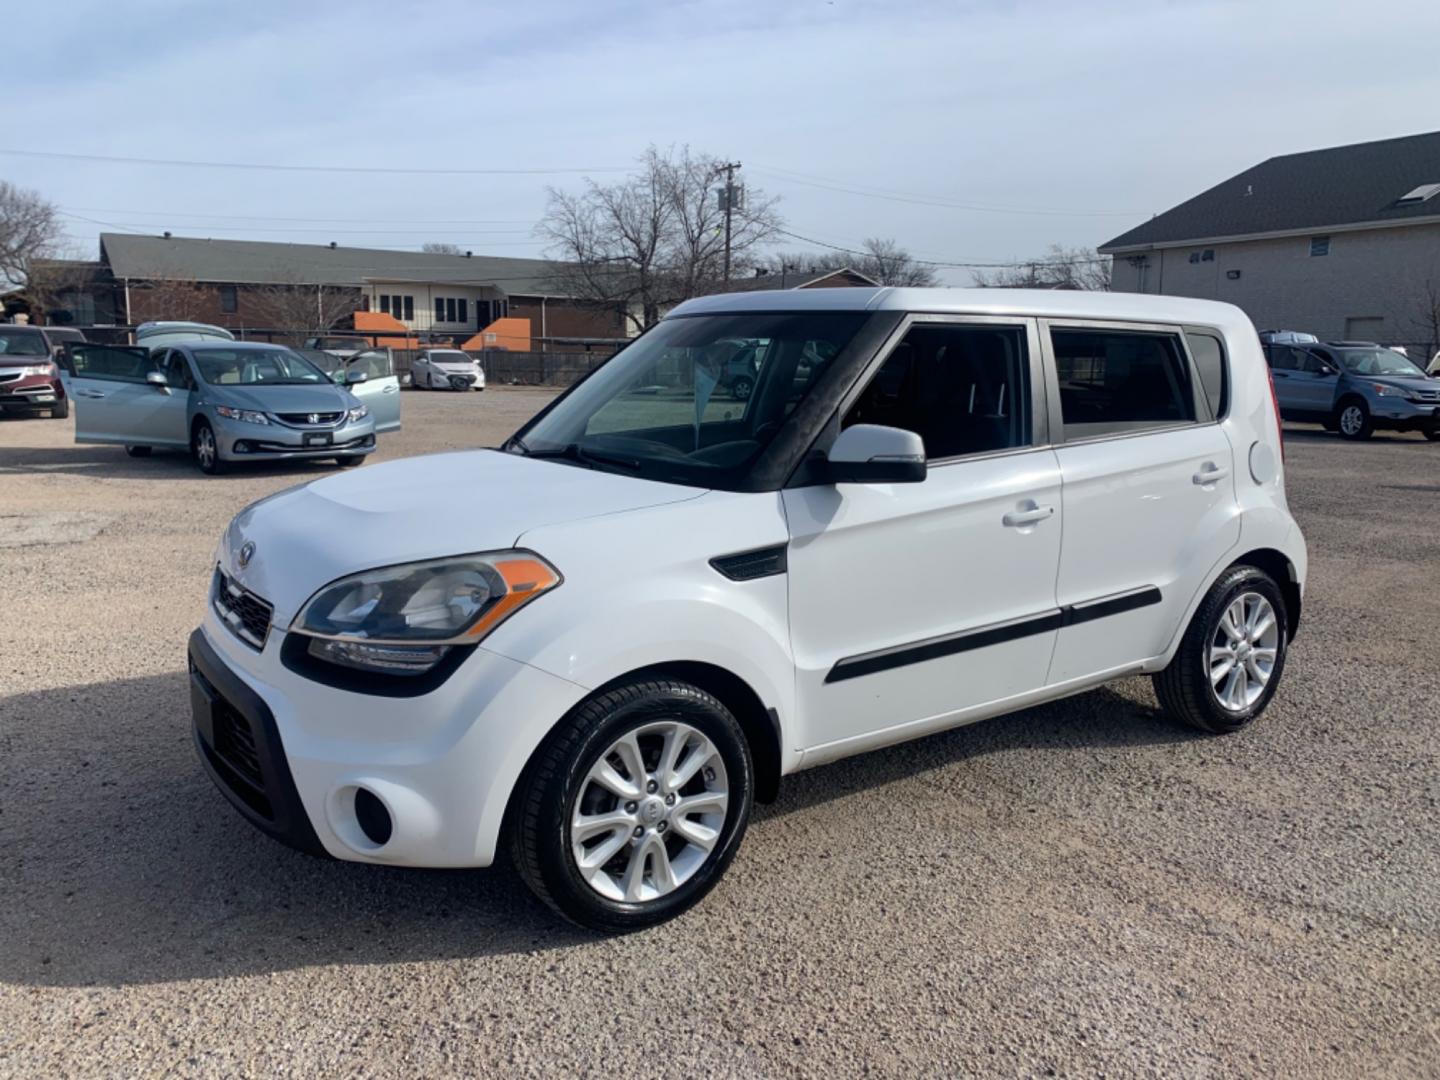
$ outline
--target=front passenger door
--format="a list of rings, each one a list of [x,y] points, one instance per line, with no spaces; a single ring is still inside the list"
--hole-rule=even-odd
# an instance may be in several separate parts
[[[841,425],[876,424],[916,431],[925,441],[929,474],[921,484],[808,484],[781,493],[792,537],[788,551],[791,643],[797,670],[798,737],[808,765],[960,722],[965,711],[1042,687],[1059,625],[1054,589],[1061,544],[1060,475],[1055,453],[1048,447],[1035,326],[1030,320],[973,318],[916,320],[841,407]]]
[[[76,442],[145,445],[163,445],[163,441],[154,437],[156,416],[167,411],[173,396],[165,388],[148,383],[146,377],[157,369],[148,348],[140,346],[116,346],[85,343],[72,349],[73,369],[70,385],[76,420]]]

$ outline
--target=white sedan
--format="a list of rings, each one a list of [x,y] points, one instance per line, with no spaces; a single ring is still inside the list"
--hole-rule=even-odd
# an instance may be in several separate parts
[[[483,369],[475,358],[458,349],[429,349],[421,352],[411,363],[412,385],[418,389],[449,390],[485,390],[485,377]]]

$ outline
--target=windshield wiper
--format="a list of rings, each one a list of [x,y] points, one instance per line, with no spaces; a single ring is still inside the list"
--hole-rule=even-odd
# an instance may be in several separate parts
[[[512,440],[512,444],[527,456],[538,459],[567,460],[592,467],[598,464],[614,465],[632,471],[638,471],[641,467],[641,462],[636,459],[613,455],[586,449],[576,441],[556,449],[537,450],[530,448],[519,438]]]

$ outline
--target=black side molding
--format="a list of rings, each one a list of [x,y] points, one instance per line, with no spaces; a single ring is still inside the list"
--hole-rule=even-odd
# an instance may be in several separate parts
[[[838,660],[825,677],[826,684],[841,681],[1024,638],[1159,603],[1163,596],[1157,587],[1146,588],[1055,609],[1012,622],[953,633]]]
[[[747,581],[786,573],[788,568],[787,553],[789,545],[782,544],[775,546],[711,558],[710,564],[714,569],[732,581]]]

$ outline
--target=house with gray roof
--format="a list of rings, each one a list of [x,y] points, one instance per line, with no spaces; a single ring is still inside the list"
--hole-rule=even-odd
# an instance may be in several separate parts
[[[1218,299],[1239,305],[1261,329],[1306,330],[1325,340],[1364,340],[1403,345],[1433,353],[1440,340],[1440,132],[1278,156],[1257,164],[1099,246],[1099,252],[1113,256],[1113,290]]]

